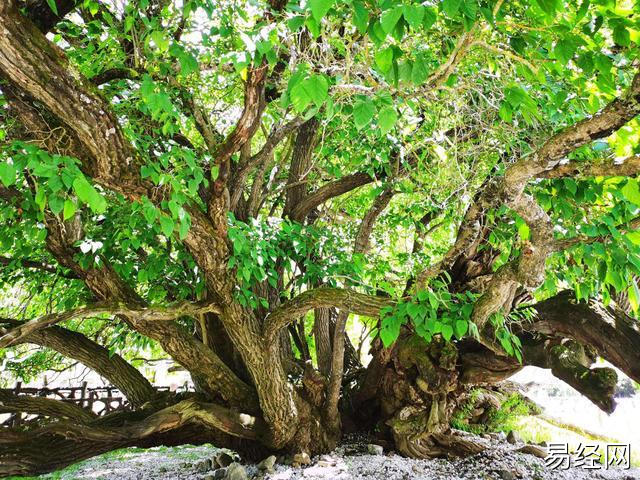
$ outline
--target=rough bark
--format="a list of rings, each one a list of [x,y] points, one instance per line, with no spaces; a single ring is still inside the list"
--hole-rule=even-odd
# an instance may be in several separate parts
[[[134,407],[139,407],[155,397],[156,391],[145,377],[135,368],[128,363],[117,353],[111,354],[107,349],[79,333],[57,326],[53,326],[45,330],[32,332],[28,337],[22,339],[26,342],[42,346],[58,352],[66,357],[80,362],[100,375],[121,391]],[[5,323],[1,318],[0,323]]]

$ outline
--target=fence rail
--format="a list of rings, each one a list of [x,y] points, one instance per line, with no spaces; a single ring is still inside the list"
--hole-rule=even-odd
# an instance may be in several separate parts
[[[23,387],[21,382],[18,382],[13,389],[4,390],[17,395],[26,395],[50,398],[66,402],[72,403],[95,412],[99,417],[117,411],[130,410],[131,406],[125,396],[115,387],[110,386],[100,387],[88,387],[85,381],[78,387],[57,388],[39,387]],[[0,422],[0,426],[7,427],[15,427],[39,421],[43,416],[26,414],[19,412],[9,414],[6,420]],[[173,391],[179,392],[188,391],[190,386],[186,383]],[[172,391],[172,387],[166,386],[153,386],[158,391]],[[0,414],[0,419],[4,416]]]

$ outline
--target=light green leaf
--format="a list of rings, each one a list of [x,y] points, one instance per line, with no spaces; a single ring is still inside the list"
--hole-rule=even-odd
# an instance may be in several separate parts
[[[49,207],[51,211],[54,215],[57,215],[62,212],[64,205],[64,199],[59,196],[54,194],[49,197]]]
[[[153,224],[157,218],[158,214],[158,212],[155,206],[150,202],[146,202],[143,206],[143,214],[145,218],[149,224]]]
[[[328,95],[328,83],[324,76],[320,75],[312,75],[303,82],[303,86],[306,91],[308,95],[318,108],[322,106]]]
[[[73,183],[73,189],[80,200],[85,203],[96,213],[103,213],[106,209],[107,206],[106,201],[84,177],[77,177]]]
[[[640,205],[640,191],[637,180],[633,179],[628,179],[626,184],[621,190],[622,195],[629,201],[637,205]]]
[[[447,324],[443,324],[441,329],[441,333],[443,337],[446,341],[450,341],[453,335],[453,329],[451,325]]]
[[[370,98],[366,98],[368,99],[358,101],[354,106],[353,111],[354,118],[355,124],[357,129],[360,130],[369,124],[372,120],[376,110],[374,105]]]
[[[150,36],[153,41],[158,49],[163,52],[167,51],[169,47],[169,40],[165,36],[163,31],[156,30],[156,31],[151,32]]]
[[[57,15],[58,15],[58,11],[56,2],[54,1],[56,0],[47,0],[47,2],[51,10]]]
[[[393,47],[388,47],[383,50],[379,50],[375,55],[375,62],[381,72],[385,73],[391,69],[393,62]]]
[[[455,334],[458,339],[460,339],[464,337],[468,330],[469,324],[466,320],[457,320],[455,323]]]
[[[396,122],[398,118],[398,116],[394,108],[390,106],[386,106],[380,110],[378,116],[378,124],[382,133],[386,133],[392,129]]]
[[[424,61],[421,56],[418,56],[415,61],[413,65],[412,72],[412,80],[414,84],[419,85],[423,83],[428,77],[428,70],[426,65]]]
[[[443,10],[446,15],[452,18],[455,17],[463,3],[463,0],[443,0],[442,5]]]
[[[437,12],[435,8],[431,7],[425,7],[424,13],[424,19],[423,24],[425,29],[428,29],[432,27],[436,21],[437,17]]]
[[[555,16],[557,8],[557,0],[534,0],[538,5],[541,9],[542,11],[546,13],[550,16]]]
[[[464,0],[462,4],[462,11],[465,16],[473,21],[476,17],[478,8],[477,0]]]
[[[63,212],[63,218],[65,221],[73,217],[76,211],[76,206],[74,202],[70,199],[66,199],[64,203]]]
[[[625,47],[630,45],[630,34],[628,30],[625,26],[620,23],[618,23],[613,30],[613,39],[615,43],[621,46],[625,46]]]
[[[367,32],[369,21],[369,13],[363,3],[359,1],[355,1],[353,4],[354,10],[354,18],[353,22],[357,29],[358,29],[359,33],[363,34]]]
[[[405,5],[403,8],[403,15],[408,24],[415,30],[418,30],[422,23],[425,13],[425,7],[421,5]]]
[[[162,232],[166,237],[170,237],[172,235],[174,228],[174,223],[173,219],[166,215],[161,215],[159,219],[161,227]]]
[[[309,0],[309,7],[312,13],[313,18],[319,23],[331,8],[333,6],[334,0]]]
[[[44,188],[39,188],[36,193],[35,197],[35,201],[40,210],[43,211],[45,207],[46,203],[46,197],[45,193]]]
[[[16,180],[16,170],[14,165],[3,161],[0,165],[0,179],[6,188],[14,184]]]
[[[383,31],[387,34],[391,32],[395,27],[397,23],[403,14],[403,7],[398,6],[385,11],[382,13],[380,21]]]

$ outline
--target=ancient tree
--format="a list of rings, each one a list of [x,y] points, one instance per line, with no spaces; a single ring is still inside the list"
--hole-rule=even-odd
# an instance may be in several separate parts
[[[102,417],[65,403],[0,392],[0,411],[43,414],[41,425],[0,431],[0,475],[43,473],[121,446],[210,442],[258,457],[274,451],[313,454],[330,450],[346,431],[377,431],[406,456],[425,457],[476,452],[479,445],[450,429],[451,416],[473,387],[498,383],[528,364],[546,368],[609,413],[614,409],[615,370],[593,364],[600,357],[640,382],[640,332],[636,316],[640,299],[636,279],[640,272],[640,134],[640,5],[634,1],[370,0],[247,1],[203,0],[3,0],[0,4],[0,272],[3,311],[0,320],[0,352],[4,381],[79,362],[101,375],[125,394],[135,409]],[[189,372],[197,390],[192,394],[157,393],[138,368],[140,355],[168,356]]]

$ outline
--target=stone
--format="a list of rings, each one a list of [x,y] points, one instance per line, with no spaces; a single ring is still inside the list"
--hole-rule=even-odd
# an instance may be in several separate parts
[[[292,459],[292,466],[297,467],[301,466],[302,465],[308,465],[312,462],[309,456],[306,452],[302,452],[294,455]]]
[[[198,472],[206,472],[212,469],[212,464],[210,460],[206,459],[204,460],[199,461],[193,465],[193,468]]]
[[[222,480],[226,477],[227,469],[228,468],[217,468],[213,473],[212,479],[215,480]]]
[[[224,475],[224,480],[248,480],[248,476],[246,471],[244,467],[239,464],[234,462],[227,467],[225,477]]]
[[[510,471],[505,469],[501,470],[497,472],[499,476],[502,480],[515,480],[516,476]]]
[[[268,472],[269,473],[273,473],[274,471],[274,466],[276,462],[276,456],[272,455],[271,455],[260,462],[257,466],[259,470]]]
[[[232,456],[223,451],[217,452],[212,461],[213,467],[226,468],[235,461]]]
[[[547,452],[545,449],[535,445],[527,444],[515,451],[535,456],[544,460],[547,456]]]
[[[518,433],[513,430],[511,430],[508,434],[506,438],[507,442],[511,444],[515,444],[521,442],[521,439]]]
[[[383,455],[384,451],[383,447],[379,445],[373,444],[368,444],[367,447],[367,452],[372,455]]]

